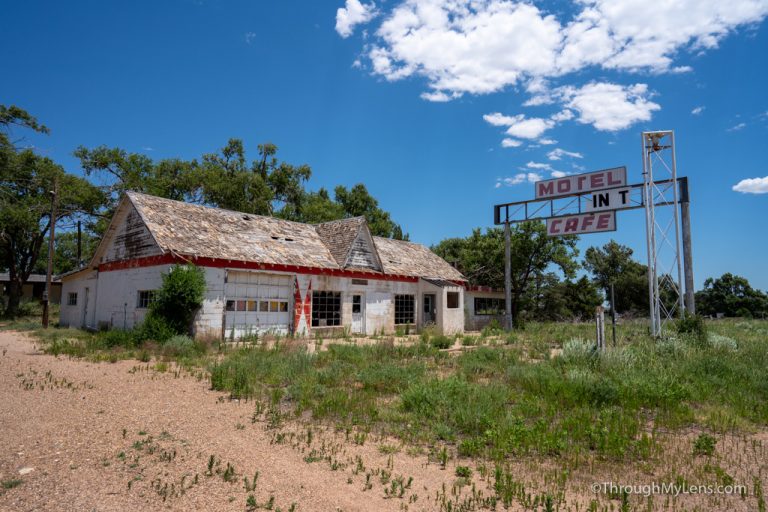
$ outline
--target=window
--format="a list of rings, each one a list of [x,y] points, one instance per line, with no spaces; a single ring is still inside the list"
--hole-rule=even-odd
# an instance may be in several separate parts
[[[395,324],[411,324],[415,323],[415,295],[395,295]]]
[[[313,327],[337,326],[341,325],[341,292],[319,291],[314,291],[312,297],[312,318],[311,323]]]
[[[138,291],[137,308],[141,309],[145,309],[149,307],[149,305],[153,302],[155,294],[155,290],[145,290],[141,291]]]
[[[353,295],[352,300],[352,313],[361,313],[361,296],[359,295]]]
[[[71,292],[68,294],[67,305],[72,306],[76,306],[77,304],[77,298],[78,294],[75,292]]]
[[[494,298],[476,297],[474,300],[474,307],[475,315],[502,315],[505,311],[505,300],[501,298]]]
[[[454,309],[459,308],[459,292],[447,292],[447,308],[450,309]]]

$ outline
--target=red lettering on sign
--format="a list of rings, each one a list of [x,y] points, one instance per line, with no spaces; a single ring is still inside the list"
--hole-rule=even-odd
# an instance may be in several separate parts
[[[549,195],[554,195],[554,183],[552,182],[544,183],[540,182],[536,185],[538,185],[538,192],[537,197],[543,197]]]
[[[587,179],[587,176],[581,176],[577,178],[577,182],[578,184],[577,186],[578,190],[583,190],[584,188],[584,183]]]
[[[587,216],[583,217],[581,231],[586,231],[587,230],[589,226],[591,226],[594,221],[594,217],[592,216]]]
[[[571,185],[570,180],[566,179],[565,180],[561,180],[557,182],[557,189],[558,193],[562,194],[570,192],[571,188]]]
[[[549,231],[551,234],[555,234],[559,232],[558,228],[557,230],[558,225],[563,221],[560,219],[553,219],[549,224]]]
[[[597,228],[598,229],[608,229],[610,225],[611,215],[613,214],[609,213],[603,213],[598,215]]]
[[[590,184],[592,188],[596,188],[603,187],[604,185],[604,175],[603,173],[599,173],[597,174],[593,174],[590,178]]]
[[[614,185],[621,185],[623,184],[618,171],[612,171],[608,172],[608,184],[609,186]],[[615,177],[616,175],[616,179],[612,179]]]
[[[578,217],[573,217],[575,218],[570,218],[566,220],[564,231],[565,232],[576,232],[578,228],[579,221]]]

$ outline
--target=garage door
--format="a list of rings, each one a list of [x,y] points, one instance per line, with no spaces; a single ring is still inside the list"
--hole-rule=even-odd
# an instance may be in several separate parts
[[[284,335],[290,333],[291,321],[291,301],[293,293],[293,276],[270,274],[254,272],[228,271],[225,289],[226,303],[225,326],[225,337],[230,338],[238,338],[251,334],[263,334],[270,333]]]

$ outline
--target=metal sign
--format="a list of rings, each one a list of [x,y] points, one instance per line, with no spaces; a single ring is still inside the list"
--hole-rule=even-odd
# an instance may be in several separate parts
[[[547,218],[546,221],[547,235],[552,236],[571,235],[615,231],[616,229],[616,216],[615,211],[606,211],[604,212],[583,214],[563,217]]]
[[[616,210],[629,208],[633,206],[631,199],[631,188],[619,188],[593,192],[589,201],[585,205],[586,212],[592,212],[608,210]]]
[[[626,167],[622,166],[588,173],[539,181],[535,183],[535,199],[550,199],[558,197],[566,196],[608,188],[618,187],[627,185]]]

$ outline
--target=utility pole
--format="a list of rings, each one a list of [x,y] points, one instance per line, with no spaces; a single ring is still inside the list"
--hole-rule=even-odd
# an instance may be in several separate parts
[[[506,330],[511,330],[513,326],[512,318],[511,289],[511,243],[510,224],[507,218],[504,229],[505,245],[505,325]]]
[[[613,347],[616,348],[616,316],[615,305],[614,284],[612,280],[610,287],[611,297],[611,309],[612,329],[612,333]]]
[[[685,307],[687,312],[692,315],[696,315],[692,256],[691,237],[690,208],[690,201],[687,177],[678,178],[680,190],[681,224],[682,232],[682,240],[683,260],[685,291]]]
[[[58,181],[54,180],[54,189],[50,192],[51,196],[50,230],[49,235],[48,260],[46,282],[46,287],[43,298],[43,307],[42,326],[47,329],[49,325],[49,307],[52,285],[53,261],[55,247],[54,243],[56,216],[56,207],[58,188]]]
[[[77,268],[81,268],[79,267],[82,266],[82,239],[81,222],[79,219],[77,222]]]

